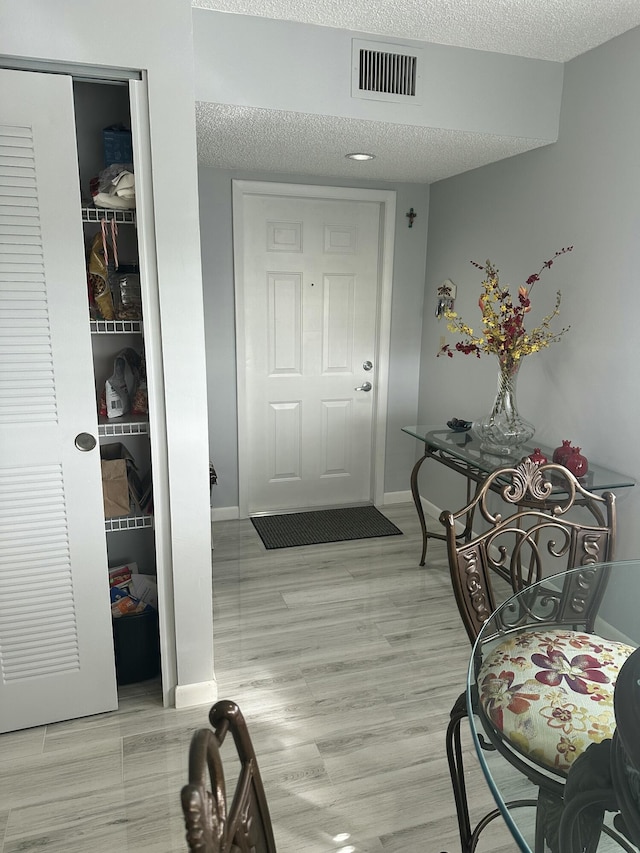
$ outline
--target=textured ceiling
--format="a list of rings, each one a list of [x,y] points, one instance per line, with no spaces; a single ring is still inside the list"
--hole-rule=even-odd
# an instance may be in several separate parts
[[[198,156],[201,164],[220,168],[428,183],[547,144],[542,141],[475,134],[324,116],[215,104],[197,103]],[[640,0],[191,0],[194,7],[340,28],[369,33],[561,62],[565,62],[640,24]],[[375,151],[376,160],[358,164],[344,159],[346,151]]]
[[[202,165],[228,169],[247,168],[251,170],[420,183],[430,183],[531,149],[548,141],[494,136],[384,123],[216,104],[196,103],[198,159]],[[345,159],[345,153],[355,151],[376,151],[376,159],[367,163]]]
[[[564,62],[640,24],[640,0],[192,0],[192,6],[240,14],[287,20],[436,43]]]

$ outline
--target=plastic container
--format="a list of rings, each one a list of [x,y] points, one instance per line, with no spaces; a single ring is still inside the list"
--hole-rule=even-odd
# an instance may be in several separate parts
[[[113,619],[113,629],[116,675],[117,684],[122,685],[144,681],[156,677],[160,669],[160,657],[158,615],[155,610],[150,609],[141,613],[124,615]]]
[[[113,125],[103,129],[104,162],[105,168],[115,163],[120,164],[131,164],[133,161],[132,146],[132,136],[131,131],[120,125]]]

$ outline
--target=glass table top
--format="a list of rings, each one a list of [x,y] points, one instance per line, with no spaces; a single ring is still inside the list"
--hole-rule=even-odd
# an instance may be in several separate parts
[[[598,682],[605,679],[597,672],[583,675],[587,657],[583,648],[572,648],[571,640],[564,651],[564,666],[556,659],[557,667],[525,650],[532,630],[545,631],[544,622],[569,589],[575,597],[584,583],[590,585],[601,579],[606,581],[593,626],[593,633],[606,642],[595,646],[594,657],[601,651],[603,663],[593,663],[593,657],[589,657],[589,666],[607,668],[607,656],[616,643],[623,643],[635,649],[640,645],[640,623],[637,606],[640,595],[640,560],[614,562],[578,568],[544,579],[505,601],[485,623],[474,645],[469,665],[467,685],[467,706],[472,737],[479,763],[497,805],[519,849],[528,853],[534,850],[535,808],[509,808],[514,799],[536,800],[537,788],[498,751],[482,748],[497,730],[489,714],[471,713],[470,709],[477,708],[478,696],[485,690],[483,702],[487,708],[487,664],[499,659],[498,668],[512,671],[499,674],[509,685],[505,694],[495,697],[504,726],[510,707],[516,714],[521,712],[513,703],[532,702],[532,693],[541,700],[535,714],[546,719],[558,751],[571,762],[568,750],[579,741],[583,750],[590,743],[612,736],[612,730],[606,731],[607,725],[619,725],[622,740],[624,720],[638,720],[638,708],[625,710],[625,703],[635,703],[638,697],[627,700],[628,693],[617,692],[615,699],[616,711],[613,719],[613,704],[598,695]],[[523,645],[522,655],[530,654],[539,666],[550,666],[539,682],[529,680],[523,687],[512,684],[509,680],[518,681],[519,652],[504,652],[506,636],[512,649]],[[607,853],[622,849],[612,838],[602,835],[597,853]],[[584,695],[583,710],[578,711],[580,691]],[[611,825],[612,815],[607,815],[606,824]],[[594,735],[594,728],[602,732]]]
[[[402,427],[402,431],[424,442],[427,447],[443,452],[471,466],[479,472],[491,473],[497,468],[515,464],[538,447],[551,463],[553,450],[536,443],[526,444],[514,454],[499,456],[487,453],[480,448],[480,441],[471,430],[463,432],[456,432],[445,427],[419,425]],[[634,486],[635,482],[629,475],[610,470],[589,459],[587,474],[578,480],[586,489],[596,491]]]

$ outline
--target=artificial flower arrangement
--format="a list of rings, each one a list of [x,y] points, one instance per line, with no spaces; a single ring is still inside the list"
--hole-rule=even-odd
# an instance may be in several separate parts
[[[472,261],[472,265],[486,273],[482,285],[482,292],[478,304],[482,315],[483,333],[475,336],[473,329],[461,320],[455,311],[445,310],[449,332],[465,335],[466,340],[456,342],[454,346],[455,351],[480,357],[483,352],[497,355],[502,368],[514,368],[523,357],[547,347],[553,342],[559,340],[569,327],[554,332],[550,327],[551,321],[558,315],[561,301],[561,291],[557,291],[554,309],[544,317],[540,325],[527,332],[524,325],[524,317],[531,309],[531,292],[544,270],[550,269],[557,257],[572,251],[573,245],[556,251],[554,257],[544,263],[538,272],[529,276],[524,285],[519,287],[516,301],[507,287],[501,287],[498,270],[488,259],[484,265]],[[453,357],[454,353],[449,344],[444,344],[437,354]]]

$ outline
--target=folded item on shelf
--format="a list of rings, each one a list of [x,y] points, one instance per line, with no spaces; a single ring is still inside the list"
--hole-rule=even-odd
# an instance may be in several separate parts
[[[97,181],[93,179],[90,184],[94,204],[98,207],[118,209],[130,209],[135,208],[135,178],[132,164],[113,164],[100,172]]]
[[[99,193],[93,197],[93,202],[96,207],[112,209],[124,209],[128,210],[136,208],[135,197],[129,198],[121,197],[115,194],[107,193]]]
[[[135,198],[135,178],[133,173],[127,170],[123,170],[112,180],[112,184],[115,189],[115,195],[120,198]]]

